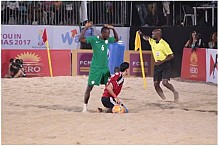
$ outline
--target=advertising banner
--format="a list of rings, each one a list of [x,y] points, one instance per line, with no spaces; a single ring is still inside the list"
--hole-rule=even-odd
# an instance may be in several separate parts
[[[49,70],[47,52],[46,50],[2,50],[1,55],[1,64],[2,62],[1,71],[2,77],[3,77],[7,74],[9,66],[9,61],[11,58],[18,59],[22,59],[24,63],[24,67],[27,75],[27,77],[40,77],[49,76]],[[51,52],[50,50],[51,56],[51,58],[53,73],[54,76],[66,76],[71,75],[71,54],[70,50],[63,50],[65,51],[59,50],[52,50]]]
[[[141,77],[142,75],[142,73],[140,61],[140,55],[137,53],[138,54],[134,53],[130,53],[130,76],[137,76]],[[151,70],[151,54],[143,54],[143,58],[144,64],[145,74],[146,76],[150,76],[152,75]]]
[[[77,53],[77,75],[88,75],[89,73],[91,63],[92,57],[92,53],[83,52],[85,53],[80,52],[82,53]]]
[[[181,74],[181,78],[191,80],[202,81],[206,81],[206,49],[204,48],[197,48],[196,51],[192,51],[192,49],[190,48],[184,48],[183,52],[182,65]]]
[[[80,31],[78,26],[53,26],[53,49],[70,49],[70,50],[74,49],[78,49],[80,48],[80,44],[79,39]]]
[[[206,52],[206,82],[211,82],[217,84],[217,70],[218,64],[217,66],[218,57],[218,53],[216,49],[207,49]]]
[[[50,48],[51,49],[59,49],[64,50],[68,49],[70,50],[74,49],[78,49],[80,48],[80,44],[79,40],[80,30],[79,26],[59,26],[37,25],[26,25],[25,27],[21,25],[2,25],[1,28],[2,32],[1,33],[1,45],[2,49],[21,49],[19,50],[26,49],[39,49],[41,50],[46,49],[45,43],[43,42],[42,37],[45,28],[47,30],[48,40]],[[123,42],[125,46],[125,49],[128,50],[129,48],[129,34],[130,28],[128,27],[117,27],[115,28],[119,35],[119,37]],[[102,27],[94,27],[94,34],[97,35],[101,35],[100,31]],[[113,32],[111,30],[111,36],[113,36]]]
[[[54,49],[68,50],[72,49],[76,49],[80,48],[79,37],[79,27],[77,26],[58,26],[38,25],[34,26],[30,25],[26,25],[25,27],[20,25],[10,26],[12,25],[2,25],[1,28],[2,32],[1,33],[1,45],[2,49],[14,49],[19,50],[19,49],[23,50],[28,49],[28,50],[33,49],[33,50],[37,49],[44,50],[46,49],[45,43],[43,41],[42,36],[45,28],[47,30],[47,34],[49,45],[51,50]]]

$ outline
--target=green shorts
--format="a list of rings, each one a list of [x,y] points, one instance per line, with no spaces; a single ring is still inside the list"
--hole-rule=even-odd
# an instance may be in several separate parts
[[[91,67],[90,69],[88,81],[88,85],[92,85],[91,86],[95,85],[104,84],[106,85],[108,81],[109,76],[110,78],[110,73],[109,68],[97,68]]]

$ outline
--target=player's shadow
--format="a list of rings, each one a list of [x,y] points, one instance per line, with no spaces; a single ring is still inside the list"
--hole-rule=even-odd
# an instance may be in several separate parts
[[[12,103],[7,104],[10,106],[22,107],[23,108],[33,107],[41,109],[54,110],[62,110],[72,112],[80,112],[82,111],[82,107],[74,106],[66,107],[68,106],[62,105],[33,105],[31,104],[27,105],[23,105]]]
[[[166,101],[168,102],[160,103],[146,103],[145,107],[150,108],[159,108],[164,110],[167,109],[171,109],[178,108],[178,106],[176,106],[175,107],[174,102],[170,101]]]
[[[164,102],[160,102],[150,103],[146,103],[142,102],[144,103],[138,105],[137,108],[135,108],[129,109],[129,112],[132,113],[138,113],[142,111],[153,110],[161,110],[159,109],[163,110],[172,109],[177,109],[179,108],[179,104],[176,103],[172,101],[168,101]]]
[[[50,106],[46,105],[36,105],[38,106],[34,105],[35,107],[40,108],[48,109],[55,110],[62,110],[72,112],[81,112],[82,110],[82,108],[77,106],[72,106],[68,107],[64,105],[48,105]]]

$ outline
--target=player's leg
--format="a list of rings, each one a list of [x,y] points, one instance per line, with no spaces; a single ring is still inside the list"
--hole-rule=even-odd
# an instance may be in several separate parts
[[[112,108],[99,108],[98,106],[97,112],[100,113],[112,113]]]
[[[112,113],[112,109],[114,106],[115,104],[116,106],[116,102],[114,98],[112,97],[102,97],[101,102],[102,100],[102,103],[104,106],[105,107],[107,108],[101,112]]]
[[[179,94],[175,89],[172,84],[171,85],[168,81],[168,79],[163,79],[162,84],[167,88],[173,92],[174,96],[174,101],[177,102],[178,102],[179,98]]]
[[[176,91],[172,84],[169,83],[170,77],[170,63],[168,62],[169,63],[165,63],[163,66],[162,77],[163,81],[162,79],[162,84],[167,88],[173,92],[174,96],[175,103],[176,102],[177,102],[179,98],[178,92]]]
[[[173,85],[168,82],[168,79],[163,79],[162,82],[163,85],[167,88],[173,92],[175,92],[175,90],[173,86]]]
[[[88,85],[87,86],[84,97],[84,103],[87,104],[88,104],[89,98],[90,98],[90,94],[94,86]]]
[[[90,93],[92,90],[94,86],[88,85],[85,92],[84,99],[84,103],[83,112],[86,112],[87,110],[87,105],[90,97]]]
[[[161,87],[160,88],[160,83],[162,79],[162,77],[161,70],[162,72],[161,66],[154,66],[154,78],[153,76],[154,86],[156,91],[159,96],[164,100],[166,100],[166,98]]]
[[[109,68],[105,68],[104,67],[102,76],[101,80],[101,84],[102,84],[106,85],[108,81],[108,79],[109,79],[111,75],[110,74]]]
[[[95,85],[99,85],[102,77],[102,70],[97,68],[90,68],[89,76],[88,81],[88,85],[85,92],[84,99],[84,103],[83,112],[87,112],[87,107],[90,96],[90,92],[91,92],[94,86]]]
[[[161,87],[160,86],[160,81],[154,81],[154,86],[157,93],[163,100],[166,100],[166,98]]]

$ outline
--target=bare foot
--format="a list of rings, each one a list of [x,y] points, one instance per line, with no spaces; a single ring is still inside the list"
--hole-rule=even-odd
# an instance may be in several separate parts
[[[82,111],[82,113],[88,113],[87,109],[84,108]]]
[[[176,90],[174,93],[174,102],[176,102],[176,104],[179,100],[179,94]]]
[[[99,113],[103,112],[103,109],[98,107],[97,110],[98,114]]]

